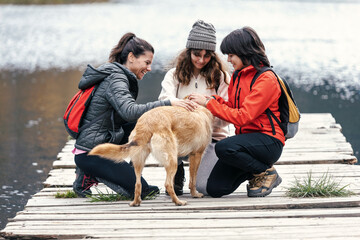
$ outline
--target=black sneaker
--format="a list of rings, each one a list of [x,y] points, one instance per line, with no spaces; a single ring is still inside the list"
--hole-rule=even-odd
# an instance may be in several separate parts
[[[178,166],[177,171],[174,178],[174,190],[177,196],[183,195],[183,190],[185,179],[185,175],[184,166],[183,162],[179,165]],[[167,190],[166,193],[168,196]]]
[[[129,192],[119,185],[109,181],[102,178],[95,178],[100,182],[101,182],[118,194],[127,198],[132,199],[134,198],[134,194]],[[145,191],[142,192],[141,197],[143,199],[152,199],[157,195],[161,192],[160,191],[158,187],[156,186],[149,185],[149,188]]]
[[[149,200],[153,199],[158,195],[160,194],[160,191],[158,187],[157,186],[149,185],[148,184],[149,188],[145,191],[142,191],[141,195],[141,199],[144,200]]]
[[[122,187],[121,186],[109,181],[102,178],[96,178],[98,181],[104,184],[118,194],[127,198],[132,198],[132,195],[134,195],[130,193]]]
[[[76,172],[75,170],[76,176],[76,178],[73,184],[73,190],[79,197],[86,198],[84,197],[89,196],[92,194],[90,189],[93,185],[97,185],[98,183],[98,181],[93,177],[84,173],[80,168],[76,167]]]

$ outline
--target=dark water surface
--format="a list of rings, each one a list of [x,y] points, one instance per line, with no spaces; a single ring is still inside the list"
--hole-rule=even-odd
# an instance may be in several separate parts
[[[78,71],[69,71],[63,72],[48,71],[44,72],[36,72],[31,74],[7,73],[0,74],[0,100],[1,104],[0,127],[0,228],[4,228],[8,218],[14,216],[17,211],[21,210],[31,195],[42,189],[42,183],[46,178],[48,173],[57,154],[62,148],[67,139],[67,135],[63,128],[62,115],[64,109],[71,96],[76,90],[77,84],[76,82],[82,74]]]
[[[31,74],[23,74],[7,72],[0,75],[0,98],[2,113],[0,117],[0,138],[1,142],[0,149],[0,229],[4,228],[8,218],[14,217],[17,211],[22,210],[28,199],[38,191],[42,189],[42,182],[46,179],[58,152],[61,150],[67,140],[67,134],[62,123],[62,116],[69,100],[76,91],[77,85],[83,71],[75,70],[62,71],[52,70],[48,71],[35,72]],[[360,121],[360,115],[353,112],[360,108],[360,101],[351,102],[347,100],[338,100],[330,88],[322,94],[319,88],[316,95],[294,87],[293,91],[302,112],[330,112],[342,126],[344,134],[352,145],[359,159],[360,145],[360,129],[358,125]],[[145,102],[155,100],[160,92],[160,83],[165,73],[157,71],[149,74],[140,82],[140,92],[138,102]],[[334,98],[323,99],[324,93]]]

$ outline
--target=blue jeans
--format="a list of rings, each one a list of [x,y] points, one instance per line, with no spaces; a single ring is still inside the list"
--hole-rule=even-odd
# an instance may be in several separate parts
[[[262,133],[250,133],[246,134],[240,134],[222,140],[215,145],[215,150],[216,154],[219,159],[213,169],[209,177],[207,184],[207,191],[210,196],[215,197],[219,197],[230,194],[233,192],[245,181],[253,178],[253,174],[257,174],[265,171],[273,165],[281,156],[283,145],[280,140]]]

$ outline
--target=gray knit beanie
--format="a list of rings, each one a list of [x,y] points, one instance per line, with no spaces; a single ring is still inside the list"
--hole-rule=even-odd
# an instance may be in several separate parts
[[[194,23],[192,29],[189,34],[186,45],[186,48],[201,49],[215,51],[216,47],[216,37],[215,35],[216,31],[213,25],[209,23],[205,23],[204,21],[200,20],[198,20],[198,21]]]

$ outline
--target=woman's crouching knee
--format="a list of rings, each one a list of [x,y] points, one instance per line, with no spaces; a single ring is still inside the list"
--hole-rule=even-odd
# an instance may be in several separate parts
[[[231,194],[232,192],[228,189],[223,189],[215,184],[212,184],[208,182],[206,189],[208,195],[214,198],[219,198],[225,195]]]
[[[230,194],[225,192],[226,191],[221,191],[220,189],[209,187],[207,187],[207,191],[208,195],[214,198],[219,198],[225,195],[226,195]]]
[[[233,155],[233,151],[229,146],[229,145],[225,138],[224,140],[219,141],[215,146],[215,152],[218,158],[226,161],[226,160],[228,157]]]

